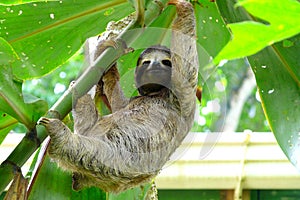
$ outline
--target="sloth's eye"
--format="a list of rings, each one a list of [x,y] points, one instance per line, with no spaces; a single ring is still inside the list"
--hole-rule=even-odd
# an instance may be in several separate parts
[[[145,62],[144,60],[142,64],[144,65],[148,65],[152,62],[149,60],[145,60]]]
[[[164,59],[166,60],[162,60],[162,64],[163,64],[169,67],[172,67],[172,64],[170,60]]]

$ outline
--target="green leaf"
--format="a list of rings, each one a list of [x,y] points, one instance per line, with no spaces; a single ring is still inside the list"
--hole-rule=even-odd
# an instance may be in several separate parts
[[[16,126],[18,122],[17,121],[17,120],[5,113],[1,112],[0,113],[0,145],[4,139],[9,132],[11,130]]]
[[[210,55],[214,57],[226,44],[230,40],[230,36],[229,32],[219,12],[215,2],[208,0],[200,0],[198,5],[196,3],[194,7],[195,11],[196,23],[196,27],[198,42],[202,46],[203,46]]]
[[[217,56],[217,54],[226,44],[229,41],[230,35],[220,14],[216,5],[216,3],[209,0],[202,0],[197,3],[194,6],[196,22],[196,30],[198,46],[197,47],[198,51],[199,63],[199,68],[198,85],[203,85],[204,83],[216,69],[216,66],[206,67],[211,60],[211,57]]]
[[[35,125],[36,121],[48,110],[47,103],[41,100],[37,100],[28,102],[24,102],[24,100],[21,89],[21,84],[14,80],[12,72],[11,65],[15,64],[20,65],[21,63],[16,54],[10,45],[2,38],[0,38],[0,67],[1,65],[0,72],[0,110],[10,115],[25,125],[28,129],[32,129]]]
[[[70,199],[74,200],[89,199],[101,199],[105,200],[106,194],[102,191],[100,189],[94,188],[85,189],[81,191],[77,192],[72,190],[72,178],[71,174],[65,171],[58,167],[56,163],[51,161],[48,155],[46,155],[42,165],[41,166],[36,177],[35,178],[29,194],[29,200],[41,199],[42,197],[46,197],[50,200],[61,200]]]
[[[7,5],[20,4],[32,2],[35,2],[42,1],[40,2],[45,1],[47,0],[2,0],[0,3],[0,5]]]
[[[104,192],[100,189],[95,187],[90,187],[92,188],[87,188],[77,192],[73,191],[70,199],[75,200],[81,200],[92,199],[103,200],[107,200],[106,193]],[[62,200],[64,200],[63,198]],[[59,185],[59,182],[58,183]]]
[[[130,189],[120,193],[121,194],[115,194],[111,193],[107,195],[109,196],[108,200],[125,200],[132,199],[141,200],[146,199],[147,193],[151,188],[152,183],[147,183],[147,184],[137,187]]]
[[[242,22],[228,25],[232,32],[233,36],[231,40],[214,59],[214,63],[216,64],[223,60],[229,60],[251,55],[274,43],[298,34],[300,31],[300,3],[295,0],[282,1],[280,0],[267,0],[263,1],[255,0],[242,0],[237,4],[244,6],[247,11],[253,15],[269,22],[269,24],[265,24],[251,21]],[[281,15],[284,9],[285,14]]]
[[[63,63],[75,53],[85,41],[89,37],[96,35],[102,32],[109,21],[118,20],[132,12],[134,10],[126,0],[101,1],[95,0],[80,0],[76,1],[68,0],[63,1],[57,1],[37,2],[8,6],[0,6],[1,19],[0,24],[0,37],[4,37],[13,47],[16,51],[20,53],[20,58],[23,62],[22,66],[15,64],[13,66],[13,72],[15,76],[21,79],[28,79],[41,76],[47,73]]]
[[[300,60],[298,54],[295,52],[300,52],[300,35],[291,39],[296,45],[289,47],[283,47],[283,43],[278,43],[265,49],[259,53],[248,58],[255,75],[263,107],[270,126],[279,144],[284,152],[295,166],[300,170],[300,156],[299,149],[300,143],[299,139],[300,133],[300,89],[299,68]],[[299,69],[296,75],[292,69],[295,69]]]

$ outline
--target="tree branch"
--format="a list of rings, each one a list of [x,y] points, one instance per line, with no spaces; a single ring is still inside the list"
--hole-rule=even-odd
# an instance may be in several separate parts
[[[256,85],[255,79],[253,73],[250,68],[248,68],[247,73],[247,75],[243,81],[241,86],[235,95],[231,98],[230,105],[230,109],[226,116],[223,129],[224,132],[235,132],[238,126],[240,119],[241,114],[245,103],[248,98]]]

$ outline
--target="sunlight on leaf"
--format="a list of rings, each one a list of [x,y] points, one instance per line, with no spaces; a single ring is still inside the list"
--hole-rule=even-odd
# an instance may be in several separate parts
[[[265,47],[273,44],[274,43],[293,36],[300,32],[300,3],[295,0],[284,1],[278,0],[268,0],[264,1],[252,0],[241,0],[237,5],[244,6],[246,10],[255,16],[266,21],[271,24],[263,24],[263,23],[247,21],[228,25],[232,32],[232,39],[221,51],[214,60],[215,65],[224,59],[229,60],[251,55],[257,52]],[[279,13],[283,11],[283,9],[285,14]]]
[[[9,5],[20,4],[32,2],[39,2],[37,1],[44,2],[48,0],[1,0],[0,5]],[[57,0],[51,0],[54,1],[59,1]]]

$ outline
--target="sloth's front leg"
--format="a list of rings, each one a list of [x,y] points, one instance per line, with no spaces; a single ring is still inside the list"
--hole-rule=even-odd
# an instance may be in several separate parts
[[[51,157],[60,159],[64,159],[64,157],[68,157],[69,152],[74,144],[75,139],[72,138],[75,136],[71,131],[63,122],[58,119],[52,119],[44,117],[42,117],[38,122],[39,125],[43,125],[46,128],[51,139],[51,144],[49,149],[49,153]]]
[[[78,134],[73,134],[67,126],[61,121],[57,119],[51,119],[43,117],[39,121],[38,123],[46,128],[51,139],[50,147],[48,151],[51,157],[57,161],[65,168],[72,171],[80,171],[85,170],[90,171],[94,171],[101,161],[99,161],[99,150],[107,148],[107,146],[104,142],[100,140],[96,140],[95,138],[82,135]],[[108,154],[111,152],[107,150]]]
[[[90,142],[85,141],[86,139],[81,139],[80,135],[73,134],[67,126],[61,121],[57,119],[50,119],[44,117],[39,120],[39,125],[43,125],[47,129],[48,133],[51,138],[51,143],[48,150],[49,155],[63,168],[69,171],[73,172],[72,182],[73,182],[72,186],[74,190],[78,191],[79,190],[86,186],[88,186],[92,183],[89,178],[79,172],[91,164],[87,162],[82,162],[86,158],[82,158],[86,155],[84,152],[89,151],[84,147]],[[89,158],[90,156],[86,156]]]

